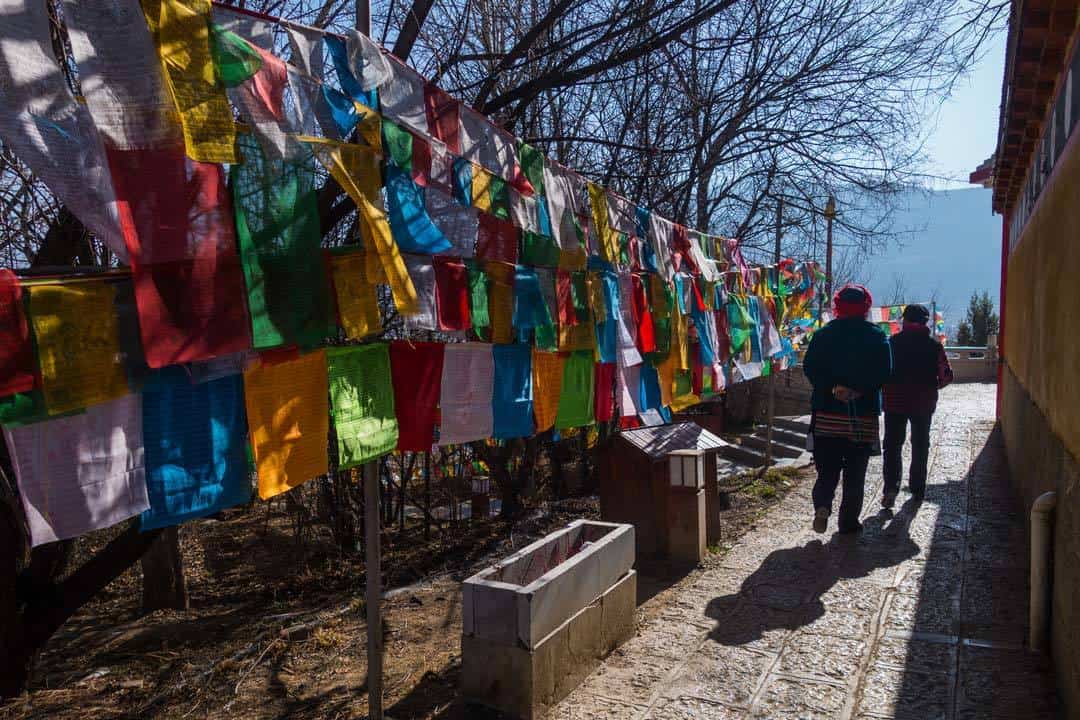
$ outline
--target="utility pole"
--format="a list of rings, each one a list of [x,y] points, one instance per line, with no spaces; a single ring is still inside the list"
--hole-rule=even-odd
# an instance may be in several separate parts
[[[836,202],[834,196],[830,195],[827,202],[824,212],[827,224],[826,253],[826,293],[827,301],[831,303],[833,284],[832,264],[833,250],[833,221],[837,215],[836,208]]]
[[[770,365],[770,372],[768,382],[768,412],[765,458],[765,466],[766,470],[773,465],[773,436],[775,417],[775,396],[776,368]],[[778,268],[781,258],[782,224],[784,200],[781,196],[777,201],[774,257],[774,265],[779,284],[779,272]]]

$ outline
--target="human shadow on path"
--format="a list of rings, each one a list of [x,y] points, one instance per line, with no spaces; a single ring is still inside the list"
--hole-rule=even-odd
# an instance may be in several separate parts
[[[914,500],[908,500],[895,515],[885,510],[864,520],[861,536],[834,535],[826,544],[816,539],[802,546],[778,550],[771,553],[753,573],[744,580],[738,593],[714,598],[707,606],[706,615],[718,623],[709,638],[722,645],[739,646],[761,640],[766,632],[779,629],[792,630],[807,626],[825,615],[826,608],[822,598],[838,581],[866,577],[876,570],[897,565],[919,554],[920,548],[910,537],[909,528],[920,506]]]

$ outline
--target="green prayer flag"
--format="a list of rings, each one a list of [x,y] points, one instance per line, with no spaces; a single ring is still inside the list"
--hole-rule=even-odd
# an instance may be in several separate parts
[[[231,175],[237,238],[248,296],[254,348],[264,349],[293,344],[306,348],[321,345],[327,336],[336,332],[326,268],[323,258],[315,181],[318,176],[314,158],[309,151],[289,160],[267,158],[253,134],[240,133],[237,138],[237,147],[241,162],[232,167]]]
[[[476,261],[465,260],[468,275],[470,312],[473,328],[478,337],[484,339],[487,335],[486,330],[490,328],[489,305],[489,299],[490,279]]]
[[[576,317],[579,323],[589,322],[590,317],[589,300],[588,296],[587,275],[586,271],[575,271],[571,273],[571,298]]]
[[[510,208],[509,187],[506,181],[500,177],[495,175],[491,175],[488,187],[489,195],[491,206],[491,214],[503,220],[510,220]]]
[[[14,427],[35,422],[46,419],[48,415],[40,390],[33,390],[28,392],[14,394],[0,398],[0,425]]]
[[[687,370],[683,371],[678,371],[675,376],[675,380],[674,397],[680,397],[686,395],[691,394],[693,389],[691,371]]]
[[[524,265],[547,267],[557,267],[560,259],[560,249],[553,238],[535,233],[526,230],[522,232],[522,250],[520,263]]]
[[[533,188],[537,196],[542,198],[545,194],[544,185],[544,158],[539,150],[525,143],[521,143],[518,153],[519,157],[519,163],[525,176]]]
[[[384,145],[387,155],[399,169],[412,171],[413,137],[409,131],[390,120],[384,117],[381,123]]]
[[[247,41],[238,35],[214,23],[210,23],[210,46],[213,62],[218,76],[225,87],[236,87],[252,77],[262,68],[263,60],[257,50]]]
[[[398,425],[395,412],[388,347],[384,342],[365,345],[327,348],[327,356],[331,414],[333,418],[337,439],[340,469],[346,469],[371,461],[394,450],[398,440]]]
[[[564,364],[562,383],[555,426],[558,430],[584,426],[592,424],[594,419],[594,359],[592,350],[571,352]]]

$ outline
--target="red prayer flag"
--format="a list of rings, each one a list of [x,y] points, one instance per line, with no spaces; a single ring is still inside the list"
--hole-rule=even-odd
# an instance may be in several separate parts
[[[468,274],[465,264],[459,259],[436,255],[434,262],[439,329],[453,331],[471,328],[471,318],[469,304]]]
[[[461,155],[459,102],[444,91],[431,83],[426,83],[424,89],[424,99],[428,128],[431,135],[445,143],[449,152],[455,155]]]
[[[616,363],[595,363],[594,367],[595,377],[595,396],[594,401],[595,419],[600,422],[611,421],[615,415],[614,388],[616,373]]]
[[[559,268],[556,279],[558,322],[560,326],[575,326],[579,323],[573,300],[573,278],[571,272]]]
[[[690,251],[690,244],[687,227],[675,223],[671,244],[673,268],[677,271],[681,270],[696,275],[700,273],[695,264]]]
[[[221,165],[185,160],[183,144],[170,147],[132,150],[107,149],[121,223],[131,262],[141,337],[147,363],[154,368],[242,351],[251,347],[244,278],[236,243],[232,205]]]
[[[36,365],[30,337],[29,327],[23,307],[22,292],[18,277],[9,269],[0,269],[0,397],[32,390],[35,383]]]
[[[416,184],[422,187],[427,187],[430,181],[432,166],[432,157],[430,144],[423,138],[418,135],[414,134],[412,145],[412,160],[411,177]]]
[[[633,290],[633,302],[634,314],[637,324],[637,345],[640,352],[645,353],[656,352],[654,326],[648,302],[647,291],[640,275],[631,273],[631,278]]]
[[[519,229],[510,222],[502,220],[490,214],[481,212],[479,218],[476,256],[481,259],[516,264],[518,256]]]
[[[437,422],[444,352],[444,343],[394,341],[390,346],[391,373],[396,412],[399,428],[398,451],[430,451],[434,440],[435,427]]]

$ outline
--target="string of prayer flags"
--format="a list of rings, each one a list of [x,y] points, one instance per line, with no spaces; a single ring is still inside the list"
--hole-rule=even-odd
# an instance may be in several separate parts
[[[244,274],[237,251],[233,211],[222,166],[186,160],[179,147],[164,147],[160,149],[110,150],[110,156],[121,223],[130,258],[141,337],[147,363],[153,368],[202,360],[247,349],[252,345],[245,296]]]
[[[590,351],[576,351],[568,354],[565,358],[555,426],[560,430],[593,424],[595,395],[594,389],[595,375],[593,357]]]
[[[33,546],[74,537],[110,526],[140,514],[149,508],[144,462],[143,428],[140,398],[133,394],[88,408],[85,412],[26,425],[4,427],[4,433]]]
[[[247,430],[243,378],[238,374],[198,384],[193,384],[183,367],[170,367],[156,373],[144,387],[142,393],[142,411],[147,493],[150,506],[141,516],[140,526],[143,531],[178,524],[190,519],[206,516],[249,501],[252,493],[247,456]]]
[[[0,269],[0,397],[31,391],[34,387],[36,370],[34,353],[23,304],[23,291],[15,274],[7,269]]]
[[[396,341],[390,344],[390,355],[394,401],[399,426],[398,451],[430,452],[434,438],[444,361],[444,349],[448,346],[441,343]]]
[[[0,118],[0,139],[56,196],[60,202],[123,260],[126,254],[116,217],[112,188],[102,140],[86,107],[76,100],[55,57],[48,5],[21,0],[0,0],[0,15],[3,19],[3,31],[0,37]]]
[[[333,253],[329,259],[338,315],[338,320],[348,339],[362,339],[367,336],[378,333],[382,330],[382,321],[377,298],[376,285],[369,281],[364,270],[365,256],[360,252]]]
[[[387,216],[382,204],[380,184],[381,172],[375,148],[354,144],[344,144],[332,142],[316,142],[311,144],[315,155],[356,204],[363,230],[369,267],[378,270],[378,274],[389,284],[395,305],[402,315],[411,315],[418,311],[418,299],[399,250],[393,238]],[[377,132],[369,141],[378,136]]]
[[[494,389],[493,404],[494,426],[493,436],[497,439],[508,439],[534,435],[533,400],[533,389],[531,365],[531,346],[522,344],[498,344],[493,346],[494,366]]]
[[[113,286],[104,282],[84,282],[77,285],[38,285],[30,288],[29,315],[36,342],[45,404],[51,416],[67,413],[119,398],[129,392],[119,341],[119,327]]]
[[[328,379],[326,350],[320,349],[303,355],[285,352],[263,354],[261,364],[247,370],[244,374],[245,402],[258,481],[259,497],[265,500],[287,491],[313,478],[328,473],[327,442],[329,430]]]
[[[458,259],[439,256],[434,258],[434,265],[437,293],[438,325],[440,330],[451,331],[464,331],[471,327],[469,292],[469,277],[465,264]]]
[[[321,249],[321,234],[314,183],[316,176],[314,159],[309,151],[299,158],[282,160],[267,157],[256,140],[249,135],[242,134],[236,139],[242,163],[231,169],[237,234],[247,288],[254,348],[263,349],[295,344],[304,347],[314,347],[324,340],[332,326],[330,289]]]
[[[556,352],[547,352],[534,348],[532,352],[533,407],[536,433],[544,432],[554,427],[558,412],[564,373],[565,357]]]
[[[486,439],[493,435],[493,406],[494,362],[491,345],[483,343],[453,343],[445,345],[439,402],[441,414],[439,429],[439,445],[447,445],[463,443]]]
[[[374,343],[356,346],[327,348],[328,376],[331,408],[337,440],[339,468],[346,469],[371,461],[394,450],[398,441],[398,423],[395,412],[389,351],[386,343]]]
[[[187,154],[193,160],[212,163],[234,163],[238,160],[234,147],[236,135],[233,113],[214,67],[209,38],[210,0],[141,0],[146,21],[156,42],[168,88],[180,118]]]

